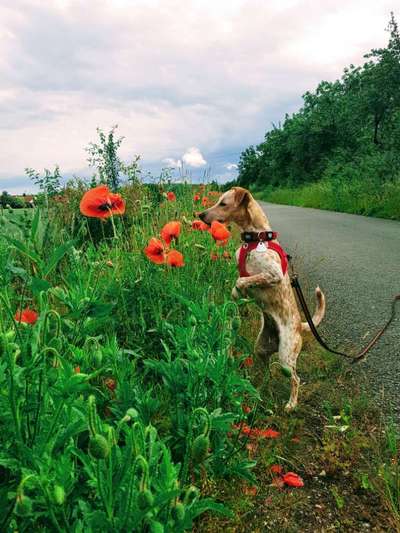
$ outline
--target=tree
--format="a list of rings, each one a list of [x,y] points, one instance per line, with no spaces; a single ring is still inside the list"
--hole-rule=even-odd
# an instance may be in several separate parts
[[[123,140],[123,137],[117,138],[114,136],[118,125],[114,125],[107,135],[99,128],[96,129],[99,137],[99,143],[90,143],[86,150],[89,155],[88,161],[90,166],[97,168],[99,181],[101,183],[107,184],[111,190],[116,191],[120,185],[120,173],[123,164],[118,155],[118,150]]]
[[[62,176],[61,178],[60,170],[58,165],[56,165],[53,172],[45,168],[43,175],[39,174],[36,170],[30,168],[26,168],[25,171],[26,173],[35,184],[39,186],[40,191],[47,197],[51,197],[60,194],[62,187],[61,182]]]

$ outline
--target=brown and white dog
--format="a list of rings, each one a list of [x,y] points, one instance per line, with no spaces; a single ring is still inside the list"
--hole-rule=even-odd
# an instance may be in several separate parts
[[[282,366],[290,367],[291,372],[291,394],[285,409],[289,411],[296,408],[300,381],[296,372],[296,362],[302,346],[302,332],[310,330],[307,323],[302,322],[293,292],[289,275],[283,271],[280,255],[274,249],[268,249],[268,242],[263,245],[249,252],[245,260],[245,266],[248,276],[238,278],[231,294],[235,299],[248,295],[255,300],[261,311],[262,322],[260,331],[255,344],[255,353],[267,364],[271,354],[278,351],[279,359]],[[222,194],[215,205],[201,213],[200,217],[205,223],[210,224],[216,220],[223,223],[235,222],[242,233],[272,231],[269,222],[262,209],[252,196],[249,191],[240,187],[235,187]],[[318,286],[315,291],[317,303],[316,310],[312,320],[316,326],[320,323],[325,313],[325,297]],[[240,249],[235,256],[238,262]]]

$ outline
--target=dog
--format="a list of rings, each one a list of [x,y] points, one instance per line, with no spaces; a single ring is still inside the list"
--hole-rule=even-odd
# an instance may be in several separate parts
[[[286,411],[292,411],[297,405],[300,380],[296,372],[296,362],[302,347],[302,333],[310,330],[309,325],[301,319],[287,270],[286,255],[281,248],[264,212],[248,190],[240,187],[234,187],[222,194],[216,204],[199,214],[200,219],[210,226],[213,221],[224,223],[234,222],[239,228],[243,237],[259,241],[250,247],[245,244],[236,253],[236,259],[242,272],[232,290],[232,297],[236,299],[248,296],[254,299],[261,311],[261,328],[255,344],[255,354],[267,365],[272,353],[278,352],[280,365],[291,370],[291,392],[289,400],[285,407]],[[313,321],[317,327],[325,315],[325,296],[318,286],[315,290],[316,308]]]

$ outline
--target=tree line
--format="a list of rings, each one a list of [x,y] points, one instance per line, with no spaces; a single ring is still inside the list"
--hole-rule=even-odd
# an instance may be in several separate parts
[[[345,69],[341,78],[333,82],[322,81],[314,92],[306,92],[303,96],[303,105],[299,111],[290,116],[286,115],[284,121],[267,132],[263,142],[256,146],[251,146],[243,151],[240,158],[237,184],[246,187],[253,186],[257,188],[286,186],[295,187],[323,179],[336,180],[363,180],[366,184],[388,180],[400,179],[400,36],[397,23],[392,12],[387,30],[390,35],[386,48],[373,49],[364,56],[367,60],[362,66],[351,65]]]

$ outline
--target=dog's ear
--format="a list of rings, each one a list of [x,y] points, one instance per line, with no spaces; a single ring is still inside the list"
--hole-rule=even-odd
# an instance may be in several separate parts
[[[240,206],[247,207],[250,200],[250,195],[249,191],[241,187],[234,187],[235,194],[234,199],[235,199],[235,203],[238,207]]]

